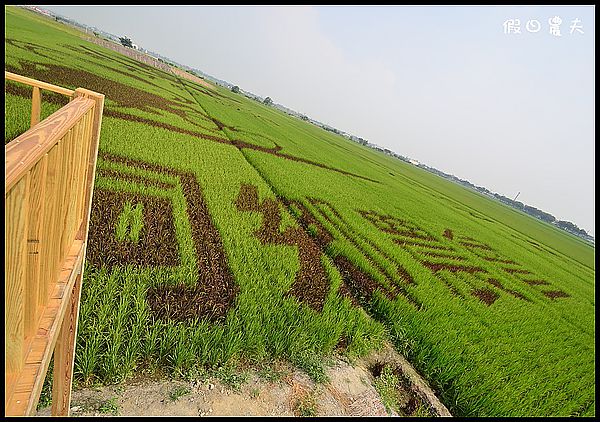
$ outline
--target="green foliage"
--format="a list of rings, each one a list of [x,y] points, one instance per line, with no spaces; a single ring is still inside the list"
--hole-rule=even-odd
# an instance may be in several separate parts
[[[140,233],[143,227],[143,217],[142,215],[143,207],[141,203],[136,204],[135,209],[130,202],[127,202],[120,216],[115,229],[116,231],[115,235],[118,241],[122,242],[126,240],[138,244]]]
[[[227,364],[217,367],[213,372],[213,376],[217,378],[227,386],[232,389],[236,391],[240,391],[242,385],[247,382],[249,377],[249,373],[245,370],[241,370],[232,364]]]
[[[53,370],[54,362],[52,357],[49,364],[40,395],[39,402],[38,400],[37,410],[43,409],[51,405],[52,401],[52,396]]]
[[[273,363],[266,363],[258,370],[258,376],[263,379],[270,382],[276,382],[281,381],[284,377],[288,375],[289,372],[285,370],[279,370],[273,366]]]
[[[98,411],[103,414],[109,414],[113,416],[115,416],[119,415],[119,408],[116,397],[114,397],[102,402],[99,406]]]
[[[387,411],[393,410],[396,412],[400,412],[400,407],[399,402],[400,398],[399,396],[400,380],[397,375],[394,374],[392,369],[389,365],[385,365],[380,375],[375,381],[375,388],[380,395],[383,403]]]
[[[169,393],[169,398],[172,402],[176,401],[181,397],[190,393],[191,392],[190,388],[184,385],[185,386],[177,386],[174,390]]]
[[[192,287],[198,278],[197,256],[183,187],[175,177],[99,159],[97,168],[173,185],[169,189],[136,182],[130,178],[98,174],[94,187],[169,199],[171,203],[180,264],[175,267],[139,266],[85,267],[75,361],[75,379],[82,384],[120,382],[146,364],[173,374],[192,376],[198,368],[223,367],[239,357],[257,361],[278,358],[290,360],[320,383],[326,380],[322,360],[342,343],[345,354],[362,357],[389,337],[440,393],[442,401],[458,416],[593,416],[595,412],[595,250],[576,238],[460,186],[257,102],[218,87],[212,90],[149,67],[79,38],[75,30],[17,8],[5,7],[5,65],[26,71],[35,63],[48,82],[74,89],[78,86],[45,69],[57,64],[101,77],[81,80],[92,90],[112,89],[106,98],[99,150],[193,174],[201,187],[212,220],[221,237],[229,268],[240,291],[222,324],[201,320],[178,322],[157,320],[146,301],[148,289],[182,283]],[[335,239],[324,250],[320,260],[330,283],[323,310],[317,312],[287,294],[301,266],[297,245],[263,244],[256,234],[264,217],[257,212],[241,212],[234,205],[242,184],[257,185],[260,200],[283,198],[302,202]],[[411,247],[397,243],[399,236],[380,230],[358,212],[372,210],[418,226],[435,238],[421,243],[452,248],[472,265],[485,270],[485,276],[442,270],[435,272],[421,263],[426,259],[435,264],[450,264],[453,258],[442,256],[424,258]],[[339,293],[345,282],[333,259],[342,255],[384,289],[400,288],[424,306],[415,308],[403,293],[392,300],[377,292],[361,308]],[[550,285],[530,285],[498,263],[483,258],[459,243],[461,234],[480,241]],[[6,97],[5,141],[29,128],[30,99],[8,93]],[[141,204],[129,203],[112,233],[124,242],[138,242],[145,233]],[[282,216],[279,232],[298,226],[302,211],[293,204]],[[156,95],[155,101],[138,105],[123,103],[121,90]],[[471,294],[474,288],[493,288],[500,297],[488,306]],[[219,375],[233,385],[241,385],[243,377],[223,368]],[[562,290],[570,297],[552,299],[542,294],[546,290]],[[43,116],[57,109],[59,105],[43,102]],[[326,201],[334,208],[311,204],[308,198]],[[413,279],[410,283],[398,276],[400,268]],[[489,284],[488,276],[503,285],[504,291]],[[315,225],[307,228],[313,239],[319,234]],[[452,240],[442,236],[448,228],[457,236]],[[171,102],[160,108],[161,99]]]
[[[329,380],[325,370],[322,357],[310,352],[303,352],[292,358],[294,363],[297,367],[301,369],[309,375],[312,380],[318,383],[325,383]]]

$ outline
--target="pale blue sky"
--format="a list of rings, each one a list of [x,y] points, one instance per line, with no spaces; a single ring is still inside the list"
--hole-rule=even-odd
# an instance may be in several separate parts
[[[117,35],[128,35],[141,46],[208,73],[341,129],[511,198],[521,191],[520,200],[595,233],[595,119],[594,7],[540,7],[344,6],[259,6],[41,6]],[[508,19],[520,19],[521,34],[505,35],[502,23]],[[548,18],[561,16],[561,38],[550,35]],[[541,22],[540,32],[531,33],[524,27],[531,18]],[[571,22],[578,17],[585,33],[570,33]]]

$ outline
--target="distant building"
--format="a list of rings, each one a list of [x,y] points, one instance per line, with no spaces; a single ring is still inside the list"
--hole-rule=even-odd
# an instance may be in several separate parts
[[[417,166],[420,164],[417,160],[411,159],[409,159],[409,162],[414,165]]]

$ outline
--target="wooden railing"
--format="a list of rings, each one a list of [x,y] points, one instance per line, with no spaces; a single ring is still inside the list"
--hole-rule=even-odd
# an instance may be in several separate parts
[[[80,295],[98,147],[104,101],[104,95],[80,88],[74,91],[6,72],[4,78],[33,86],[31,128],[5,146],[5,415],[34,415],[52,355],[54,355],[54,369],[52,391],[52,415],[68,415],[69,411]],[[40,123],[41,88],[69,96],[71,101]]]

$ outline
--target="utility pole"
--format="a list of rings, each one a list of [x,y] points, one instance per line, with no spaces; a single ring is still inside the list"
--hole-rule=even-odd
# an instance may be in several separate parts
[[[520,191],[519,191],[513,200],[513,201],[517,201],[516,200],[520,193]]]

